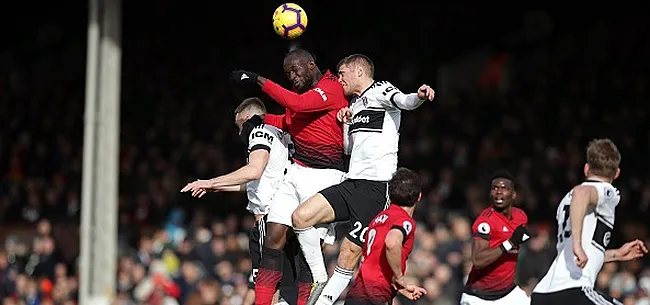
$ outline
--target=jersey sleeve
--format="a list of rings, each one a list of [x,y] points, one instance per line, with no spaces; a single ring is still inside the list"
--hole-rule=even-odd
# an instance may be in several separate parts
[[[405,240],[413,234],[414,234],[415,228],[415,223],[413,219],[409,219],[403,218],[394,223],[391,228],[392,229],[396,229],[400,231],[403,235]]]
[[[492,226],[488,218],[483,216],[479,216],[475,221],[472,227],[472,231],[474,239],[475,238],[481,238],[489,241],[491,238],[492,230]]]
[[[268,130],[262,127],[259,127],[252,130],[249,136],[249,145],[248,147],[249,153],[256,150],[261,149],[266,150],[270,152],[274,139],[275,141],[275,136]]]
[[[271,81],[267,80],[261,89],[282,106],[294,112],[316,112],[328,110],[333,110],[341,108],[340,100],[343,99],[342,94],[342,88],[337,88],[333,81],[321,81],[318,85],[304,93],[300,94],[290,91]],[[334,96],[340,93],[341,97]]]
[[[405,94],[399,89],[395,86],[388,82],[383,82],[380,88],[382,94],[385,98],[379,99],[385,107],[394,108],[402,110],[412,110],[417,108],[425,101],[418,98],[417,93]]]
[[[279,115],[273,114],[266,114],[264,117],[264,123],[267,124],[274,126],[282,130],[286,130],[287,125],[286,120],[286,114]]]

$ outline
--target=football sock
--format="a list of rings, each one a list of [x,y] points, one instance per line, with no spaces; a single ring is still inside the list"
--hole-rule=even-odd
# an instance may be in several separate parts
[[[279,282],[281,281],[283,274],[284,255],[282,250],[278,250],[264,247],[262,249],[262,258],[259,271],[256,278],[255,289],[255,305],[271,305]]]
[[[298,285],[298,294],[297,305],[305,305],[307,302],[311,293],[312,283],[299,282]]]
[[[299,259],[300,265],[299,263],[298,286],[298,300],[297,304],[302,305],[306,304],[306,303],[309,298],[311,292],[311,288],[313,280],[312,278],[310,268],[301,252],[299,255]]]
[[[327,281],[328,277],[324,262],[324,260],[320,242],[320,236],[317,230],[313,227],[309,227],[302,229],[293,229],[296,234],[306,261],[311,271],[314,282],[322,283]]]
[[[348,285],[351,280],[355,270],[347,270],[336,266],[334,273],[326,285],[316,304],[319,305],[332,305],[340,296]]]

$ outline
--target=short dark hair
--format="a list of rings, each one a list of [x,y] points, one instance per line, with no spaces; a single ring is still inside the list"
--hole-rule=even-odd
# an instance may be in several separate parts
[[[409,207],[414,206],[419,200],[421,192],[421,182],[418,174],[406,168],[399,168],[388,183],[389,193],[389,198],[392,204]]]
[[[594,139],[589,144],[586,151],[586,156],[591,174],[598,176],[610,178],[614,178],[619,167],[621,159],[621,155],[617,147],[611,139]]]
[[[315,61],[315,56],[310,52],[304,49],[300,48],[297,48],[290,51],[286,54],[285,59],[290,57],[294,57],[306,60],[307,61]]]
[[[497,179],[503,179],[511,181],[513,188],[515,187],[515,180],[513,175],[509,172],[505,170],[500,170],[496,172],[495,172],[492,177],[490,181],[492,182]]]
[[[255,97],[249,97],[251,98],[247,98],[240,103],[236,108],[234,112],[235,116],[236,115],[245,111],[250,110],[256,110],[262,112],[264,115],[266,112],[266,108],[263,102],[259,98]]]
[[[337,71],[343,65],[364,65],[366,71],[370,77],[370,78],[374,78],[375,67],[373,62],[368,56],[361,54],[352,54],[342,59],[337,65]]]

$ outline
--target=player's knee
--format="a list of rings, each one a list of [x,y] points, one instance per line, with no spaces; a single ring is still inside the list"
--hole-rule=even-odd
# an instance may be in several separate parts
[[[312,216],[310,212],[310,209],[306,206],[301,206],[292,213],[292,221],[294,228],[296,228],[300,229],[308,227],[314,224],[310,224],[309,221]]]
[[[283,248],[286,242],[286,236],[288,227],[279,224],[271,223],[267,223],[267,232],[266,236],[264,240],[264,246],[269,248],[278,250]]]
[[[362,252],[362,248],[350,241],[345,238],[342,244],[341,243],[340,251],[337,263],[341,268],[348,270],[353,270],[360,259]]]
[[[302,229],[319,224],[329,223],[335,220],[335,213],[328,201],[322,194],[318,193],[310,198],[299,206],[292,214],[292,220],[294,228]]]
[[[300,229],[309,227],[317,224],[319,220],[319,204],[317,195],[312,197],[298,207],[292,214],[292,220],[294,228]]]

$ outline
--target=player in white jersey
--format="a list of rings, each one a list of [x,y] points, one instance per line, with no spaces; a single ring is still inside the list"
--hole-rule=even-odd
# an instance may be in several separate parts
[[[615,144],[610,139],[596,139],[589,143],[587,150],[587,161],[584,167],[585,182],[575,187],[563,198],[558,207],[556,215],[558,226],[557,255],[549,270],[533,290],[531,305],[554,305],[561,304],[584,305],[592,304],[603,305],[621,303],[594,290],[595,281],[604,263],[616,261],[626,261],[641,257],[648,252],[646,246],[639,240],[628,242],[618,249],[606,249],[610,242],[615,220],[615,209],[620,200],[620,193],[611,183],[620,175],[619,167],[621,156]]]
[[[207,180],[198,180],[186,185],[180,192],[191,192],[193,197],[201,197],[208,192],[219,192],[223,191],[246,192],[248,200],[247,210],[255,216],[256,224],[249,234],[249,248],[253,266],[251,276],[249,280],[249,292],[243,304],[253,304],[255,296],[253,287],[261,259],[261,249],[264,239],[266,222],[265,217],[269,211],[275,195],[284,178],[286,169],[289,164],[289,157],[292,146],[291,137],[281,130],[273,126],[263,124],[263,117],[266,113],[266,109],[262,101],[257,98],[247,98],[235,109],[235,123],[238,128],[242,141],[248,150],[247,164],[231,173]],[[280,299],[278,304],[297,304],[297,284],[293,269],[287,268],[280,286]],[[295,257],[300,253],[297,239],[285,247],[285,262],[290,266],[295,264]]]
[[[335,272],[323,289],[314,289],[307,304],[333,304],[351,280],[356,265],[360,259],[368,224],[379,213],[384,210],[388,203],[388,193],[387,182],[397,170],[397,157],[401,111],[417,109],[425,100],[433,100],[434,92],[428,85],[422,85],[417,93],[405,94],[387,81],[374,81],[374,65],[368,57],[358,54],[345,57],[338,65],[339,79],[347,96],[352,96],[350,107],[343,108],[338,114],[338,119],[346,124],[347,150],[351,149],[349,169],[344,181],[337,185],[324,189],[301,205],[292,215],[293,224],[300,239],[299,229],[304,229],[319,224],[343,221],[349,221],[350,229],[342,243]]]

